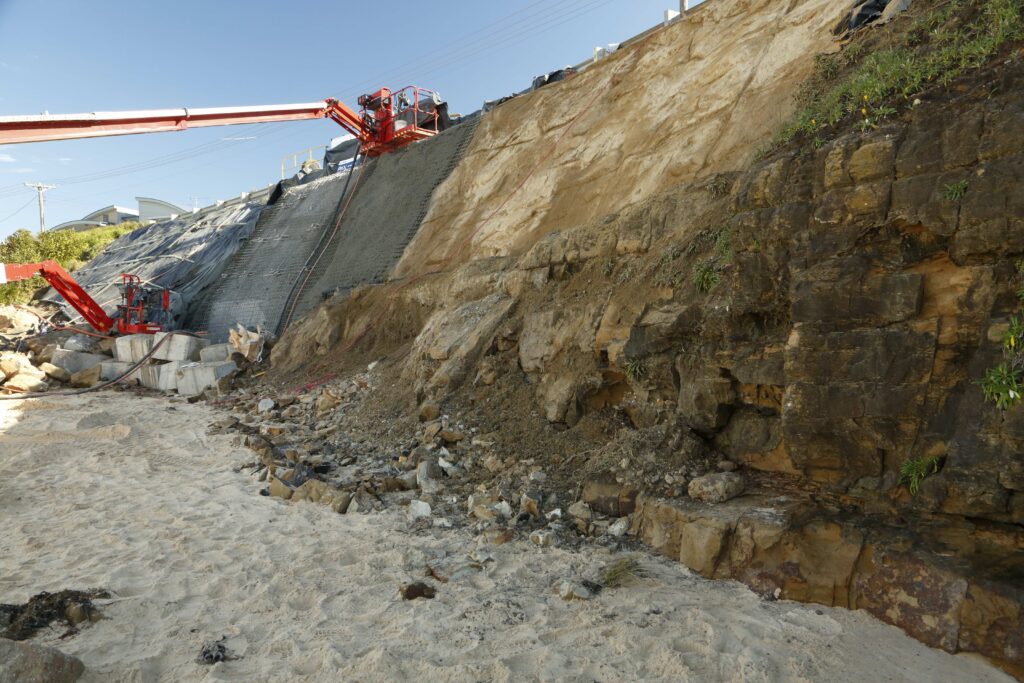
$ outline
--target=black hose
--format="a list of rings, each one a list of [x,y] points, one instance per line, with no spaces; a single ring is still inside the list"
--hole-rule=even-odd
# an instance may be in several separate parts
[[[93,386],[80,389],[57,392],[33,392],[8,395],[0,395],[0,400],[21,400],[35,398],[63,396],[74,396],[105,388],[117,383],[134,372],[151,358],[164,343],[173,336],[196,336],[187,333],[179,332],[170,332],[165,335],[143,358],[130,368],[116,378]]]

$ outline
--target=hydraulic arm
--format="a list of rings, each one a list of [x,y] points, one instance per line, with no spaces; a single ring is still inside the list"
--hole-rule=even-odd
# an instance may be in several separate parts
[[[86,322],[99,332],[105,334],[114,329],[120,334],[153,333],[170,330],[172,322],[170,307],[170,291],[144,287],[137,275],[122,274],[121,301],[116,318],[111,318],[97,302],[55,261],[48,260],[39,263],[19,264],[0,264],[0,284],[26,280],[38,275],[44,278]]]
[[[58,140],[186,130],[192,128],[329,118],[334,121],[360,141],[365,155],[373,157],[436,134],[448,126],[447,107],[434,92],[411,86],[398,91],[383,88],[358,100],[363,112],[358,113],[337,99],[297,104],[194,109],[187,108],[70,114],[48,114],[21,116],[0,116],[0,145]]]
[[[40,274],[94,329],[102,333],[108,332],[116,322],[108,316],[100,305],[88,295],[82,287],[56,261],[48,260],[39,263],[21,264],[0,264],[0,284],[25,280]]]

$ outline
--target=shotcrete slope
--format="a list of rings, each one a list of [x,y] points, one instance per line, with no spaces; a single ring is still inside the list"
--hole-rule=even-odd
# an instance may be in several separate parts
[[[427,209],[434,189],[447,177],[476,129],[476,120],[456,126],[432,139],[374,160],[372,172],[363,178],[343,215],[335,237],[326,246],[323,255],[297,300],[294,315],[298,316],[317,306],[326,295],[334,293],[346,294],[354,287],[364,284],[379,283],[387,276],[416,232]]]

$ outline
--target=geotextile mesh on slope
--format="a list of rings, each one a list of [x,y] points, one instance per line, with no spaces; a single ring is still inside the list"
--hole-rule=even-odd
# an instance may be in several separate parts
[[[314,308],[324,299],[333,294],[346,294],[357,286],[382,282],[388,276],[421,224],[436,187],[448,177],[471,139],[479,119],[474,117],[432,138],[374,160],[372,173],[361,179],[333,239],[322,246],[323,253],[301,291],[296,291],[293,320]]]
[[[225,268],[214,285],[207,291],[192,317],[192,326],[206,330],[210,339],[216,343],[226,339],[228,331],[238,323],[250,328],[258,327],[273,333],[298,275],[325,231],[330,227],[340,202],[348,174],[340,173],[310,183],[289,188],[275,204],[264,209],[250,237]],[[366,168],[363,174],[372,173],[372,168]]]
[[[118,285],[124,272],[138,274],[144,281],[176,292],[175,325],[182,328],[187,325],[188,308],[203,296],[201,292],[214,280],[253,230],[264,204],[260,201],[234,202],[142,227],[113,241],[95,258],[74,273],[74,278],[110,314],[114,314],[120,299]],[[64,302],[52,289],[45,298],[51,301]],[[77,313],[65,305],[67,314],[77,318]]]

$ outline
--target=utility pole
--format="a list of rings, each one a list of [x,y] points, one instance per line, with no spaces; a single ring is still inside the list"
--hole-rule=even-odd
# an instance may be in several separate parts
[[[53,185],[48,185],[40,183],[25,183],[25,186],[36,190],[38,195],[39,215],[39,231],[41,235],[45,230],[45,200],[44,196],[46,191],[52,189],[56,189],[57,186]]]

